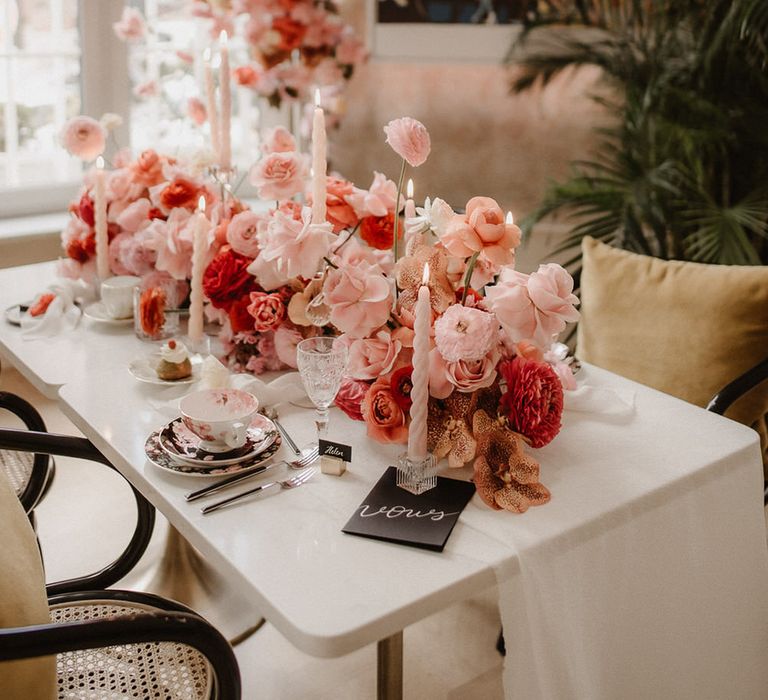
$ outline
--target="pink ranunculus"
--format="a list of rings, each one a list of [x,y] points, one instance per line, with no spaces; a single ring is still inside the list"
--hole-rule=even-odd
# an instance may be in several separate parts
[[[347,367],[347,375],[353,379],[364,380],[374,380],[389,373],[393,369],[402,348],[401,342],[393,338],[387,330],[379,330],[374,336],[367,338],[352,338],[344,335],[339,339],[348,346],[349,357]]]
[[[434,325],[436,347],[447,362],[457,362],[461,360],[472,361],[482,360],[498,342],[499,336],[498,331],[499,323],[494,315],[478,309],[465,306],[461,304],[454,304],[447,309],[441,317],[437,319]]]
[[[386,141],[398,155],[404,159],[413,167],[417,167],[425,162],[430,152],[431,147],[430,136],[425,126],[417,120],[410,117],[403,117],[389,122],[384,128],[386,136]]]
[[[378,442],[389,443],[406,443],[408,435],[408,429],[406,423],[406,415],[393,396],[389,378],[379,378],[369,389],[361,405],[361,412],[367,427],[367,435]]]
[[[282,126],[277,126],[265,132],[261,144],[261,149],[263,153],[284,153],[296,151],[296,142],[294,137],[289,130]]]
[[[439,350],[435,348],[430,351],[430,371],[429,380],[430,394],[436,398],[445,398],[451,394],[454,388],[463,393],[472,393],[478,389],[488,387],[495,381],[497,374],[496,367],[501,356],[501,352],[498,346],[494,346],[485,357],[479,360],[460,360],[456,362],[447,362],[442,356]]]
[[[142,197],[129,204],[118,216],[116,221],[120,228],[130,233],[134,233],[149,223],[149,213],[152,206],[149,199]]]
[[[379,268],[364,262],[354,265],[348,265],[333,269],[329,272],[324,285],[325,301],[331,309],[330,320],[339,330],[353,338],[364,338],[386,323],[392,308],[393,298],[391,286],[387,279],[380,273]]]
[[[284,364],[297,370],[296,347],[304,338],[297,328],[289,323],[284,323],[275,330],[274,339],[274,343],[277,356]]]
[[[440,240],[450,254],[460,258],[466,258],[480,251],[490,261],[498,265],[513,265],[515,259],[514,250],[521,242],[521,231],[516,225],[506,223],[504,213],[496,201],[487,197],[473,197],[467,204],[465,214],[455,216],[449,224],[446,233]]]
[[[258,332],[273,331],[280,325],[285,318],[286,314],[286,310],[281,295],[277,293],[255,292],[250,292],[250,303],[248,307],[248,311],[255,320],[254,325],[254,330]]]
[[[327,255],[333,237],[331,225],[327,223],[321,224],[312,224],[311,217],[312,213],[310,207],[303,207],[300,221],[280,211],[275,211],[269,222],[266,232],[259,233],[260,253],[256,261],[270,263],[282,275],[289,279],[297,277],[312,278],[317,271],[323,256]]]
[[[61,142],[65,149],[75,156],[85,161],[93,160],[104,151],[107,134],[106,129],[96,120],[87,116],[79,116],[71,119],[66,123],[61,133]]]
[[[132,42],[136,42],[144,37],[146,30],[146,22],[141,12],[137,9],[132,7],[126,6],[123,10],[120,20],[113,24],[113,29],[117,37],[124,41]]]
[[[291,197],[303,189],[306,168],[303,156],[295,152],[277,153],[266,154],[253,167],[250,172],[250,182],[257,187],[258,196],[263,199],[268,199],[278,200]]]
[[[234,216],[231,220],[228,226],[226,235],[227,241],[235,251],[245,256],[255,259],[259,252],[258,232],[265,219],[264,215],[255,212],[250,210],[246,210]]]
[[[381,217],[394,212],[397,199],[397,185],[392,181],[387,179],[385,175],[374,171],[374,179],[368,190],[354,188],[353,194],[348,194],[345,198],[354,209],[359,218],[370,216]]]
[[[335,399],[335,404],[339,408],[349,417],[354,420],[363,421],[362,404],[370,387],[370,383],[364,381],[346,378],[342,383]]]
[[[193,96],[188,99],[187,104],[187,115],[196,125],[200,126],[204,124],[208,118],[206,106],[203,103],[199,98]]]

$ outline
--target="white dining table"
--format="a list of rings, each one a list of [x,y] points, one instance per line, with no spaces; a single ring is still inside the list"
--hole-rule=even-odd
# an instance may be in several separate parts
[[[768,686],[768,658],[768,565],[761,502],[762,469],[756,433],[743,426],[594,367],[586,367],[581,379],[605,395],[624,398],[631,407],[627,416],[583,408],[564,412],[562,433],[547,447],[533,451],[541,463],[541,479],[552,491],[552,502],[521,515],[492,511],[474,495],[441,553],[347,535],[340,530],[402,447],[375,443],[366,437],[364,426],[333,409],[329,436],[352,445],[353,460],[342,477],[320,474],[301,488],[247,500],[207,516],[183,497],[201,481],[162,471],[148,461],[143,449],[147,436],[169,420],[156,406],[185,392],[140,383],[128,372],[127,362],[150,349],[127,327],[103,326],[83,320],[73,332],[43,340],[24,340],[18,327],[0,323],[0,353],[46,395],[57,397],[65,414],[204,557],[231,582],[248,602],[298,648],[317,657],[337,657],[374,642],[379,644],[378,697],[402,697],[402,630],[415,622],[498,583],[508,648],[506,690],[508,697],[608,697],[624,683],[622,697],[649,697],[643,687],[665,688],[662,678],[641,680],[621,665],[621,644],[600,628],[612,620],[572,626],[568,616],[581,606],[605,618],[622,609],[633,626],[632,653],[641,650],[648,673],[654,673],[657,657],[678,653],[693,677],[689,688],[710,687],[713,693],[689,697],[716,697],[721,684],[737,690],[729,697],[760,698]],[[2,306],[25,300],[45,286],[53,267],[45,264],[0,271]],[[630,595],[643,602],[649,569],[674,561],[656,576],[669,586],[676,613],[654,617],[649,608],[634,610]],[[312,411],[285,403],[280,409],[281,422],[299,444],[314,440]],[[603,564],[606,575],[621,579],[622,599],[612,600],[610,582],[588,578]],[[738,674],[718,665],[716,681],[706,654],[716,653],[736,663]],[[700,629],[695,621],[703,603],[715,609],[718,598],[730,601],[722,611],[710,610]],[[582,580],[566,586],[550,577],[568,577],[568,571],[581,571]],[[583,658],[582,673],[565,672],[569,658]],[[610,569],[606,556],[616,563],[626,557],[627,576]],[[715,647],[703,641],[704,633],[722,634]],[[701,645],[701,662],[688,659],[695,645]],[[748,605],[733,601],[736,593],[753,597]],[[700,581],[702,562],[711,570],[710,580]],[[595,599],[601,590],[608,591],[604,610]],[[601,630],[598,642],[589,638],[589,626]],[[467,479],[471,471],[462,469],[447,475]],[[711,587],[714,597],[697,597],[697,584],[707,595]],[[698,583],[685,584],[687,567]],[[563,677],[553,686],[552,672]],[[643,532],[655,533],[651,544]]]

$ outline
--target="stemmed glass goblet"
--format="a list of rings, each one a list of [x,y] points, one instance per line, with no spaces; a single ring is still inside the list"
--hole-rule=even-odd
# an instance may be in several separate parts
[[[325,437],[329,421],[328,410],[337,394],[347,366],[348,349],[334,337],[321,336],[303,340],[297,344],[297,364],[305,388],[310,399],[316,407],[316,422],[318,439]]]

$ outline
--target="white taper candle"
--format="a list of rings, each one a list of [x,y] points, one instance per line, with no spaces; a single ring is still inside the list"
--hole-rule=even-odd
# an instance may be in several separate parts
[[[215,162],[218,163],[220,159],[220,134],[219,117],[215,91],[215,85],[211,61],[211,52],[210,48],[206,48],[204,52],[204,72],[208,117],[211,135],[211,146],[214,156]]]
[[[327,144],[324,113],[320,104],[320,97],[319,90],[315,90],[315,107],[313,117],[312,140],[312,223],[321,224],[326,222],[326,181],[327,163],[326,156]]]
[[[221,153],[220,164],[222,169],[227,170],[231,169],[231,117],[232,103],[230,73],[228,39],[226,31],[222,30],[220,34],[221,56],[221,66],[219,75],[221,99]]]
[[[108,246],[109,248],[108,233],[106,191],[106,173],[104,169],[104,159],[100,155],[96,161],[96,175],[94,189],[94,218],[96,253],[97,273],[99,279],[103,281],[110,276]]]
[[[429,265],[425,264],[422,285],[419,289],[415,311],[412,379],[410,419],[408,446],[408,457],[413,460],[423,460],[427,455],[427,428],[429,389],[429,364],[431,317],[431,306],[430,293],[428,285],[429,277]]]
[[[202,283],[208,249],[208,234],[211,226],[205,215],[206,201],[204,196],[200,195],[194,230],[192,266],[190,289],[190,300],[188,330],[188,336],[192,342],[200,342],[203,337],[204,320],[203,315],[203,294]]]

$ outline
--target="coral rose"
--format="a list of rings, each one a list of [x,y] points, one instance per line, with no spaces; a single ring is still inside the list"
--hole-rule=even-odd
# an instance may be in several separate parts
[[[227,247],[223,247],[213,259],[204,272],[203,281],[203,289],[207,297],[215,308],[227,310],[236,301],[250,292],[258,290],[254,277],[246,271],[252,260],[239,254]]]
[[[499,371],[506,384],[506,390],[500,401],[500,409],[506,417],[511,428],[528,439],[533,447],[541,447],[549,443],[560,431],[563,406],[563,387],[557,374],[548,364],[535,362],[519,357],[499,363]]]
[[[226,231],[226,240],[236,252],[251,258],[256,258],[260,249],[257,235],[259,231],[259,227],[266,223],[263,215],[248,210],[235,215],[230,222]]]
[[[294,20],[288,16],[276,16],[272,22],[272,29],[279,33],[280,39],[277,48],[282,51],[288,52],[300,47],[303,39],[307,31],[307,26]]]
[[[347,378],[343,380],[335,399],[335,405],[339,408],[349,417],[354,420],[360,421],[364,420],[362,413],[362,404],[370,387],[369,382]]]
[[[513,265],[515,259],[514,250],[521,242],[521,231],[516,225],[506,222],[504,213],[495,200],[487,197],[473,197],[466,205],[466,214],[455,216],[448,225],[447,230],[441,241],[450,254],[461,258],[465,258],[480,252],[493,263],[500,265]]]
[[[255,87],[259,79],[259,73],[252,66],[247,65],[243,66],[239,66],[232,71],[232,76],[237,84],[244,87]]]
[[[387,215],[380,217],[369,216],[361,219],[360,236],[367,244],[376,249],[381,250],[387,250],[392,247],[394,239],[394,214],[388,213]],[[402,228],[399,232],[399,238],[402,238]]]
[[[248,311],[255,320],[254,329],[258,332],[264,332],[274,330],[279,326],[286,316],[286,309],[280,294],[276,293],[256,292],[250,292],[250,303],[248,307]]]
[[[338,233],[344,229],[352,229],[357,225],[359,218],[354,209],[344,198],[353,193],[354,187],[351,182],[338,178],[328,176],[326,180],[326,217],[333,227],[334,233]]]
[[[85,161],[93,160],[104,151],[107,134],[106,129],[96,120],[87,116],[79,116],[71,119],[65,124],[61,133],[61,142],[65,149],[73,155]]]
[[[385,443],[406,443],[408,436],[405,413],[400,407],[392,394],[389,378],[379,378],[369,389],[362,403],[361,412],[367,427],[367,435],[377,441]]]
[[[178,208],[194,209],[197,205],[201,191],[199,184],[185,177],[177,176],[160,192],[158,200],[161,206],[167,210]]]
[[[413,167],[417,167],[425,162],[430,152],[431,147],[430,136],[425,126],[419,121],[409,117],[403,117],[389,122],[384,128],[387,142],[397,154],[407,161]]]
[[[141,293],[139,303],[139,318],[141,327],[146,335],[152,337],[157,336],[162,329],[165,322],[166,294],[161,288],[154,287],[145,290]]]
[[[249,175],[250,181],[257,188],[258,196],[262,199],[271,199],[278,200],[291,197],[303,189],[305,170],[305,163],[302,155],[295,152],[278,153],[268,153],[256,163],[251,170]]]
[[[373,380],[388,373],[392,370],[402,348],[401,342],[393,338],[387,330],[380,330],[371,338],[351,338],[344,335],[340,337],[339,341],[344,343],[348,349],[347,375],[353,379],[366,380]]]
[[[94,205],[93,200],[87,192],[84,192],[80,199],[77,206],[77,212],[80,219],[90,227],[93,227],[95,222]]]
[[[163,181],[163,161],[156,151],[151,149],[147,149],[140,154],[134,163],[129,166],[135,183],[150,187],[158,184]]]
[[[356,265],[348,265],[334,269],[329,272],[324,285],[325,300],[331,310],[329,319],[338,329],[354,338],[363,338],[387,322],[392,306],[392,290],[389,282],[380,272],[380,268],[361,262]]]

